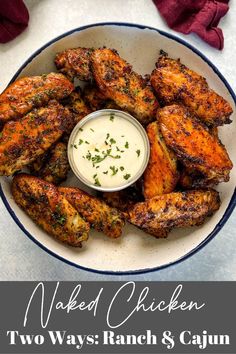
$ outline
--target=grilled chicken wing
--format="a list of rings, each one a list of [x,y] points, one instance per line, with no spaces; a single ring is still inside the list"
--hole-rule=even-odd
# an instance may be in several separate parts
[[[212,215],[215,211],[219,209],[220,205],[219,193],[214,190],[210,189],[208,190],[195,190],[183,192],[175,192],[158,196],[144,202],[137,204],[130,208],[129,213],[129,221],[145,231],[150,230],[153,235],[157,229],[157,238],[159,231],[163,232],[164,237],[173,227],[185,227],[199,225],[203,223],[207,217]]]
[[[90,85],[85,87],[83,93],[83,97],[85,101],[91,109],[93,111],[99,110],[102,109],[117,109],[119,110],[120,108],[115,102],[111,100],[106,98],[104,94],[99,90],[99,88],[94,85],[92,86]]]
[[[91,112],[91,110],[85,102],[83,98],[82,99],[82,95],[80,87],[77,87],[75,91],[70,94],[64,101],[63,99],[63,104],[72,112],[74,119],[74,126],[82,119]]]
[[[93,77],[90,67],[90,61],[91,53],[93,52],[93,48],[84,48],[80,47],[78,48],[68,49],[64,51],[57,54],[55,58],[55,64],[58,70],[65,75],[72,81],[75,77],[83,81],[92,81]]]
[[[99,110],[104,108],[105,104],[106,104],[107,100],[106,96],[101,92],[97,86],[93,85],[94,86],[89,85],[85,87],[83,91],[83,97],[85,101],[91,109],[93,111]]]
[[[178,60],[176,60],[169,58],[165,55],[160,56],[156,65],[156,69],[151,73],[151,83],[161,101],[165,104],[180,102],[187,106],[192,113],[200,118],[205,124],[212,126],[222,125],[231,122],[230,117],[232,110],[231,106],[225,99],[209,88],[208,84],[204,78],[193,71],[189,69]]]
[[[60,184],[62,181],[66,180],[70,167],[67,155],[67,146],[64,142],[59,142],[45,153],[45,158],[41,156],[35,161],[34,161],[30,167],[30,172],[38,177],[39,177],[48,182],[52,183],[56,185]]]
[[[143,190],[145,198],[149,199],[157,195],[159,195],[172,192],[174,190],[178,180],[179,174],[177,170],[177,160],[174,154],[166,145],[157,122],[153,122],[147,126],[147,132],[150,144],[150,155],[149,162],[144,174],[143,181]]]
[[[92,60],[92,69],[94,77],[101,92],[109,99],[113,100],[118,106],[134,115],[144,126],[153,120],[154,120],[155,113],[158,106],[157,101],[151,89],[142,77],[133,71],[131,65],[121,58],[115,50],[103,48],[101,49],[95,49],[91,56]]]
[[[62,194],[58,192],[57,188],[53,185],[33,176],[25,174],[18,174],[13,179],[11,188],[13,197],[16,203],[29,215],[31,219],[44,229],[47,232],[59,240],[72,246],[81,246],[81,242],[88,239],[89,224],[83,220],[79,214],[75,209]]]
[[[112,238],[116,238],[121,236],[123,225],[124,227],[124,217],[117,209],[109,207],[105,202],[97,198],[92,196],[81,190],[77,188],[65,187],[59,187],[59,190],[65,197],[76,209],[90,225],[99,231],[103,231],[106,235]]]
[[[55,101],[51,101],[48,107],[35,109],[18,121],[10,121],[6,123],[0,136],[0,175],[10,175],[34,161],[37,157],[41,155],[54,143],[60,138],[64,131],[66,131],[70,128],[72,119],[69,111]]]
[[[17,80],[8,87],[0,96],[0,125],[2,125],[8,121],[18,119],[22,117],[31,110],[36,107],[40,107],[46,104],[53,99],[59,100],[69,95],[74,89],[73,85],[64,75],[57,73],[52,73],[40,76],[24,77]]]
[[[218,184],[219,182],[218,177],[210,179],[207,179],[203,174],[198,171],[194,169],[183,166],[182,169],[178,183],[180,187],[184,189],[205,188],[212,187]]]
[[[229,180],[229,173],[233,166],[225,148],[218,138],[211,134],[207,127],[205,126],[189,113],[189,111],[184,106],[176,105],[167,106],[159,110],[157,114],[163,136],[167,145],[175,152],[177,156],[186,167],[195,169],[200,172],[209,180],[214,179],[220,182]]]
[[[102,195],[103,200],[109,205],[125,213],[128,211],[129,207],[133,205],[138,202],[143,201],[144,199],[140,190],[135,187],[137,186],[132,186],[125,189],[115,192],[104,192]]]

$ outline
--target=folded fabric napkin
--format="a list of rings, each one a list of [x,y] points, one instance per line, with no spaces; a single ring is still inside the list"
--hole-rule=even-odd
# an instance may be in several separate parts
[[[27,27],[29,19],[29,14],[27,9],[22,0],[0,0],[0,43],[5,43],[13,39],[17,36]]]
[[[218,49],[223,49],[224,41],[223,33],[221,29],[217,27],[220,20],[227,12],[229,8],[228,5],[229,0],[153,0],[159,11],[166,21],[169,27],[179,32],[186,34],[193,32],[209,44]]]

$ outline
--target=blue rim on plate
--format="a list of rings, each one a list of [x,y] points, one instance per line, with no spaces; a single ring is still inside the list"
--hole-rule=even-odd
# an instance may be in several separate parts
[[[49,254],[66,263],[77,268],[99,274],[116,275],[129,275],[142,274],[157,271],[179,263],[185,260],[203,248],[222,228],[230,216],[236,205],[236,188],[234,189],[234,193],[224,214],[214,229],[200,244],[183,256],[176,260],[167,264],[161,266],[130,271],[111,271],[97,270],[92,268],[88,268],[74,263],[58,255],[46,247],[34,238],[25,228],[18,218],[8,202],[3,191],[1,184],[0,185],[0,195],[8,211],[16,223],[29,238],[41,248]],[[88,25],[73,29],[53,39],[36,51],[30,56],[18,70],[9,83],[10,84],[15,81],[18,76],[21,72],[39,53],[50,45],[63,38],[76,32],[79,32],[89,28],[103,26],[119,26],[132,27],[140,29],[148,29],[153,30],[168,38],[180,43],[188,48],[200,57],[210,66],[227,88],[236,106],[236,96],[228,82],[211,61],[197,49],[182,39],[164,31],[145,25],[117,22],[102,22]]]

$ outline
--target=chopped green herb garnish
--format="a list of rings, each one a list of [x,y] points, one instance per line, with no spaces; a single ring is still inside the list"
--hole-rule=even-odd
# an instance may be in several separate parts
[[[138,149],[137,151],[136,149],[137,156],[139,157],[140,156],[140,152],[142,152]]]
[[[127,174],[122,177],[126,180],[127,180],[132,176],[129,174]]]
[[[104,171],[103,174],[106,174],[104,175],[108,174],[108,171]]]
[[[122,166],[120,166],[120,170],[123,171],[124,171],[124,167]]]
[[[110,114],[110,121],[112,121],[113,123],[114,119],[114,114]]]
[[[89,162],[90,161],[92,157],[90,152],[88,151],[87,155],[86,156],[86,160],[87,158]]]
[[[94,129],[90,128],[91,131],[94,132]]]
[[[129,148],[129,144],[126,140],[125,147],[127,150]]]
[[[97,174],[96,174],[93,176],[94,180],[94,185],[99,186],[101,186],[101,184],[97,176]]]
[[[123,135],[121,135],[121,137],[126,137]]]
[[[66,216],[62,215],[61,215],[57,217],[56,218],[57,223],[61,224],[59,225],[64,225],[66,221]]]
[[[111,134],[107,133],[106,137],[106,141],[110,136],[110,135]]]
[[[109,140],[111,144],[115,144],[116,142],[116,140],[112,138],[109,139],[111,140]]]
[[[73,146],[76,150],[78,148],[76,144],[73,145]]]
[[[79,132],[80,130],[82,133],[83,129],[84,128],[79,128]]]
[[[86,144],[91,144],[87,141],[85,141]]]
[[[98,152],[99,152],[99,149],[95,148],[95,151]]]
[[[79,144],[80,146],[83,142],[83,140],[81,139],[79,139]]]
[[[119,151],[120,151],[120,150],[118,146],[116,146],[116,150]]]
[[[114,166],[110,166],[110,170],[112,171],[112,175],[110,176],[113,176],[117,174],[118,170],[119,169]]]

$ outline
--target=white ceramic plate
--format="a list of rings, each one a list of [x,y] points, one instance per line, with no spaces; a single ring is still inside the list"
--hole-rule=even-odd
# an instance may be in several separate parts
[[[66,262],[80,268],[105,273],[120,274],[139,273],[159,269],[180,261],[191,255],[206,244],[219,231],[230,215],[235,205],[236,199],[235,187],[236,173],[236,168],[231,171],[231,181],[222,184],[217,188],[220,192],[222,203],[220,209],[201,227],[173,230],[167,239],[157,239],[144,233],[131,225],[126,226],[123,236],[116,240],[109,239],[102,234],[92,231],[89,240],[81,249],[68,247],[48,235],[33,223],[30,219],[15,203],[10,192],[10,178],[1,178],[1,196],[9,212],[21,229],[37,244],[49,253]],[[16,73],[11,82],[18,77],[28,75],[35,75],[55,71],[53,61],[56,53],[65,49],[79,46],[92,47],[98,47],[105,46],[117,49],[121,56],[133,65],[134,70],[142,74],[151,73],[155,65],[160,49],[166,51],[170,57],[180,58],[182,62],[205,77],[212,88],[225,98],[235,107],[236,98],[227,82],[215,67],[198,51],[185,42],[169,34],[145,26],[117,23],[102,23],[79,28],[64,34],[48,43],[31,56]],[[236,145],[235,142],[236,126],[235,111],[233,115],[233,123],[220,129],[220,135],[236,167]],[[79,184],[75,177],[71,174],[65,184],[75,186]]]

